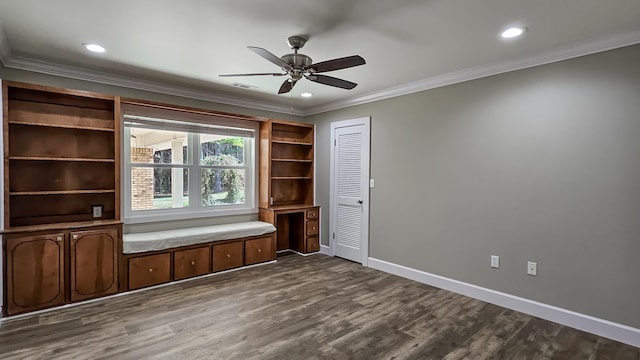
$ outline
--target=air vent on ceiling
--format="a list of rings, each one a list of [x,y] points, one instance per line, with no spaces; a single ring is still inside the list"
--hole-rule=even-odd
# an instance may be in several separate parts
[[[258,89],[258,87],[253,85],[244,84],[242,83],[235,82],[231,84],[232,86],[241,88],[246,89]]]

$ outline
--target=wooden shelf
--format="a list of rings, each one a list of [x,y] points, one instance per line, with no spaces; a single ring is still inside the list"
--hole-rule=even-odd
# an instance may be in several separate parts
[[[313,178],[311,177],[304,177],[286,176],[282,176],[278,177],[272,177],[272,180],[310,180]]]
[[[50,191],[26,191],[12,192],[8,193],[13,196],[13,195],[20,196],[29,196],[52,195],[63,195],[86,194],[98,194],[115,193],[115,190],[111,189],[112,190],[72,190]]]
[[[298,159],[294,159],[274,158],[270,160],[274,162],[287,162],[306,163],[310,163],[310,165],[313,161],[314,160]]]
[[[86,130],[93,131],[98,131],[115,132],[115,129],[111,128],[94,127],[88,126],[73,125],[65,124],[50,124],[34,122],[24,121],[9,121],[9,124],[21,125],[32,126],[51,127],[55,128],[74,129]]]
[[[96,220],[92,221],[85,221],[71,222],[50,224],[46,224],[23,226],[19,226],[6,229],[0,232],[0,233],[5,234],[25,232],[40,231],[62,230],[86,228],[100,226],[118,225],[122,224],[122,221],[114,220]]]
[[[311,124],[277,120],[271,120],[260,124],[261,143],[260,148],[260,196],[259,207],[270,208],[285,205],[290,206],[301,205],[306,206],[313,205],[314,201],[314,125]]]
[[[119,220],[120,198],[119,182],[121,129],[119,125],[120,107],[117,97],[3,81],[5,139],[4,143],[5,163],[5,227],[31,230],[50,229],[69,229],[73,223],[94,224],[93,220]],[[92,206],[103,206],[102,217],[93,218]]]
[[[300,204],[296,204],[292,205],[281,205],[271,206],[270,209],[277,211],[288,211],[286,210],[298,211],[302,209],[308,209],[310,205]]]
[[[58,161],[81,162],[95,162],[114,163],[116,159],[106,159],[84,158],[76,158],[54,157],[42,157],[20,156],[10,156],[8,160],[32,161]]]
[[[313,144],[314,143],[306,142],[289,141],[281,140],[272,140],[272,143],[277,144],[295,145],[308,146],[312,146]]]

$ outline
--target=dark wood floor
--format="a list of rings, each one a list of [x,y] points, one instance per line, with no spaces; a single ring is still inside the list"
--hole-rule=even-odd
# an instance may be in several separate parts
[[[0,327],[0,359],[7,359],[359,359],[640,359],[640,349],[598,337],[486,303],[361,266],[344,260],[318,255],[306,257],[291,255],[279,258],[278,263],[215,276],[16,320],[5,319]]]

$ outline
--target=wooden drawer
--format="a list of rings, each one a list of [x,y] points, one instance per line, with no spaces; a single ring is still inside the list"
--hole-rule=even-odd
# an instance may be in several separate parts
[[[213,245],[213,254],[212,258],[213,264],[213,271],[220,271],[243,266],[243,242],[241,241],[234,242],[223,244]]]
[[[306,251],[307,253],[320,251],[320,248],[319,237],[315,236],[313,237],[307,237],[306,242]]]
[[[319,215],[319,213],[318,208],[313,208],[306,211],[306,215],[307,219],[318,219]]]
[[[248,265],[268,261],[274,259],[273,250],[273,241],[272,237],[263,237],[265,238],[260,238],[248,240],[245,241],[245,264]]]
[[[178,280],[201,275],[209,273],[210,269],[210,250],[209,246],[194,249],[175,251],[174,254],[174,280]]]
[[[129,290],[150,286],[171,281],[170,267],[171,253],[165,253],[163,254],[137,257],[129,259],[128,268],[129,266]]]
[[[319,233],[319,221],[307,221],[306,225],[306,234],[307,236],[318,235]]]

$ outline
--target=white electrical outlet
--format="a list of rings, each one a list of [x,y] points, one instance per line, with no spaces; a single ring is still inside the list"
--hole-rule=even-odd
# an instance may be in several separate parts
[[[93,216],[94,218],[98,218],[102,217],[103,206],[101,205],[94,205],[93,207],[92,205],[92,210]]]
[[[492,268],[499,268],[499,256],[493,255],[491,255],[491,259],[490,263]]]
[[[529,275],[536,276],[537,274],[537,264],[538,263],[529,261],[527,264],[527,274]]]

